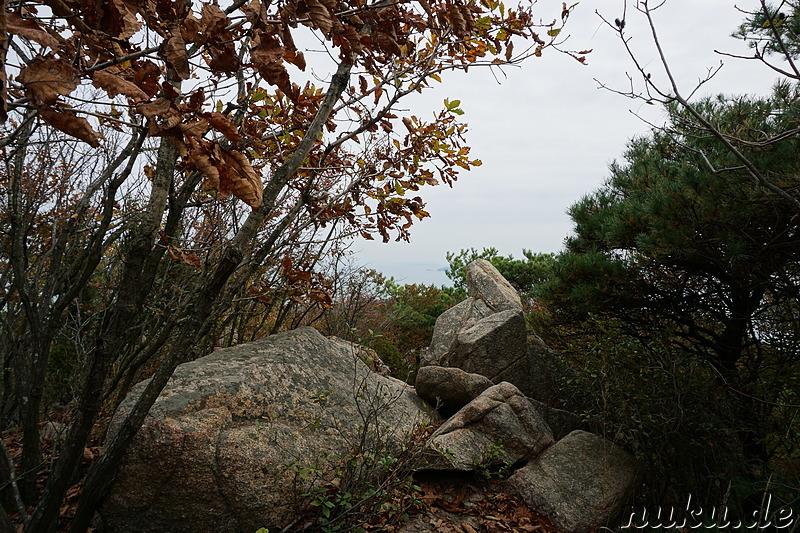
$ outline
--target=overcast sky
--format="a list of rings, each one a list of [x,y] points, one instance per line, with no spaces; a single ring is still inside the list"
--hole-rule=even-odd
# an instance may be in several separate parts
[[[626,75],[634,70],[615,32],[603,24],[595,10],[610,20],[622,16],[623,0],[581,1],[568,22],[569,49],[593,49],[586,67],[564,55],[553,53],[527,61],[522,67],[492,73],[489,69],[473,69],[467,74],[451,74],[440,87],[407,104],[414,113],[440,106],[443,98],[460,99],[470,131],[467,139],[473,153],[484,165],[462,175],[452,190],[444,185],[421,190],[431,217],[413,226],[411,243],[357,242],[357,262],[407,283],[449,283],[441,269],[447,265],[445,253],[467,248],[495,247],[502,253],[521,257],[522,248],[540,252],[558,252],[571,229],[567,208],[603,183],[609,163],[621,156],[629,138],[649,132],[650,126],[634,114],[639,114],[652,123],[663,123],[664,110],[599,88],[594,78],[623,91],[629,84]],[[714,49],[731,53],[751,54],[743,43],[729,36],[744,18],[731,1],[723,0],[670,0],[657,12],[656,25],[673,71],[685,91],[723,60],[723,69],[700,93],[765,94],[776,77],[756,61],[737,60],[714,54]],[[625,31],[643,64],[652,69],[654,79],[661,75],[644,18],[629,7]],[[558,11],[560,1],[540,0],[535,9],[545,19]],[[758,1],[740,0],[740,8],[754,8]]]

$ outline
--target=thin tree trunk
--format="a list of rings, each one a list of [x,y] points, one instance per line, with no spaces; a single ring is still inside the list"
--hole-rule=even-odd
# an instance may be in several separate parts
[[[170,140],[163,138],[160,146],[156,171],[152,184],[150,202],[141,223],[135,230],[120,284],[120,289],[114,308],[104,323],[95,348],[92,353],[76,416],[39,504],[36,508],[26,531],[36,533],[55,530],[60,505],[76,470],[79,466],[85,444],[102,405],[106,380],[114,361],[130,336],[130,328],[151,288],[142,282],[153,278],[145,270],[166,206],[168,192],[173,179],[178,155]]]

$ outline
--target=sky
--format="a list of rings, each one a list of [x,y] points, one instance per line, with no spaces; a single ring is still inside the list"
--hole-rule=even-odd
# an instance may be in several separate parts
[[[431,116],[445,98],[461,100],[462,119],[469,124],[468,143],[483,165],[461,175],[452,189],[444,185],[421,189],[430,217],[414,225],[411,242],[358,241],[353,245],[355,263],[381,271],[403,283],[450,284],[443,271],[447,265],[446,253],[471,248],[495,247],[501,254],[521,257],[523,248],[538,252],[559,252],[572,228],[567,209],[583,196],[599,188],[608,176],[608,164],[622,156],[629,138],[645,134],[665,119],[664,109],[599,88],[598,82],[621,91],[630,87],[627,74],[634,75],[634,67],[615,31],[604,24],[596,11],[609,20],[622,17],[623,0],[585,0],[576,6],[564,31],[570,36],[564,47],[576,50],[592,49],[585,67],[568,56],[551,51],[540,58],[532,58],[518,68],[472,69],[467,74],[451,73],[439,87],[403,104],[416,114]],[[688,92],[722,61],[722,69],[696,94],[765,94],[777,77],[759,62],[722,57],[714,51],[751,56],[746,45],[730,36],[745,16],[728,0],[668,0],[655,14],[656,29],[681,92]],[[627,6],[625,33],[640,61],[657,82],[664,80],[645,18]],[[535,14],[549,20],[560,11],[561,1],[541,0],[534,6]],[[739,0],[740,9],[756,8],[755,0]]]

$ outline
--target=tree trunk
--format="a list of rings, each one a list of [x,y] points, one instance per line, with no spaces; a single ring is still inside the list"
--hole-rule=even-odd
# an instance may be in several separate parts
[[[118,296],[114,306],[104,323],[91,357],[76,416],[60,455],[51,474],[44,493],[26,529],[29,533],[37,533],[55,530],[60,505],[76,470],[80,465],[84,447],[102,405],[106,380],[112,365],[122,348],[130,339],[132,325],[151,289],[146,283],[153,278],[145,268],[166,207],[167,197],[174,174],[178,155],[170,140],[165,138],[160,145],[157,167],[153,181],[149,205],[141,222],[134,231],[131,247],[126,259]]]

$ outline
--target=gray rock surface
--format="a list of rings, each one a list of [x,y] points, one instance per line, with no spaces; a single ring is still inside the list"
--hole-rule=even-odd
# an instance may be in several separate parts
[[[522,311],[522,305],[518,293],[490,262],[484,259],[478,259],[466,265],[466,282],[469,296],[483,301],[494,312],[509,310],[517,310]]]
[[[489,388],[459,411],[438,428],[431,437],[430,447],[441,454],[442,461],[434,468],[465,471],[472,470],[485,463],[497,465],[532,459],[555,442],[550,429],[524,395],[512,384],[504,382]]]
[[[111,532],[168,531],[174,533],[218,533],[255,530],[264,527],[277,531],[297,515],[295,478],[289,465],[325,468],[326,454],[346,455],[358,441],[359,428],[365,424],[359,410],[377,413],[377,424],[372,423],[385,443],[400,443],[419,423],[429,423],[436,414],[410,388],[399,381],[370,372],[348,343],[325,338],[313,328],[302,328],[237,347],[222,350],[180,366],[150,412],[124,460],[116,482],[101,512]],[[112,421],[109,432],[113,432],[146,383],[136,385]]]
[[[459,332],[463,329],[470,327],[493,312],[484,303],[474,298],[468,298],[442,313],[436,320],[430,348],[421,359],[421,366],[434,365],[441,366],[457,342]]]
[[[517,310],[507,310],[495,313],[479,321],[475,325],[461,330],[458,335],[457,342],[448,355],[445,366],[453,366],[469,372],[480,373],[495,382],[504,371],[520,360],[524,360],[527,356],[526,325],[522,312]]]
[[[436,406],[439,412],[445,416],[452,415],[487,389],[492,386],[492,382],[487,378],[479,374],[469,373],[457,368],[451,368],[436,366],[427,366],[419,369],[415,384],[416,393],[430,404]]]
[[[626,503],[638,479],[638,466],[634,458],[619,447],[597,435],[581,431],[574,431],[540,454],[536,460],[515,472],[508,480],[509,485],[532,507],[547,515],[558,528],[566,532],[583,533],[606,524],[618,514]]]

